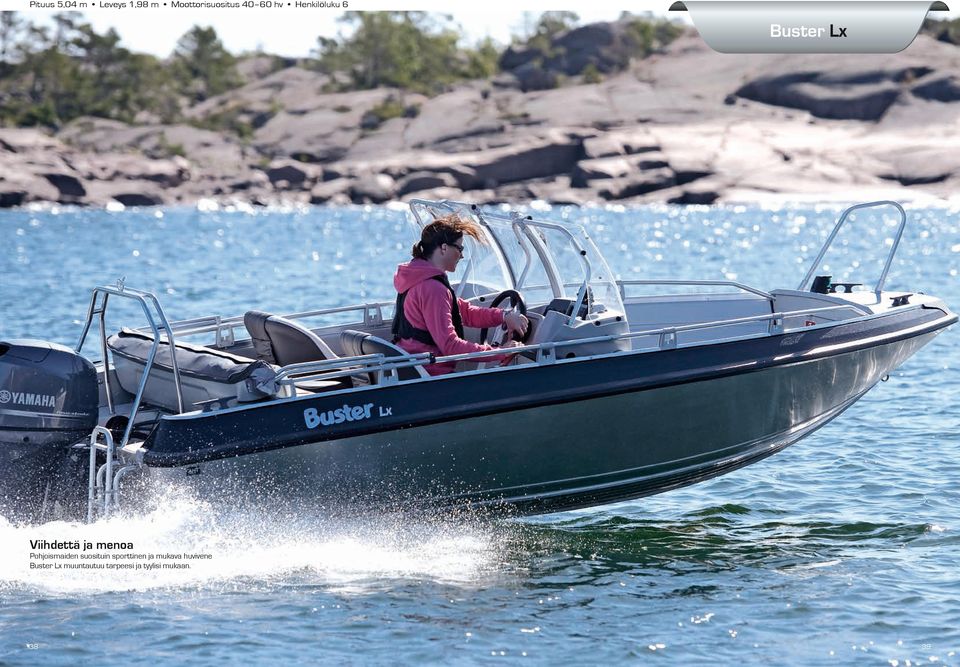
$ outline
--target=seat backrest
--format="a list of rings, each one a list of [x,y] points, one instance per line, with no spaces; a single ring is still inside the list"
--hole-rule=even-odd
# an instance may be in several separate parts
[[[373,354],[382,354],[387,358],[400,357],[410,357],[408,353],[398,346],[384,339],[362,332],[351,330],[343,330],[341,334],[340,341],[345,354],[352,356],[361,356]],[[422,366],[412,366],[397,369],[397,375],[399,380],[408,380],[429,377]],[[370,379],[371,385],[376,381],[372,373]]]
[[[272,316],[271,314],[257,310],[251,310],[244,314],[244,324],[250,336],[257,358],[273,364],[277,363],[271,342],[266,332],[265,328],[266,320]]]
[[[282,317],[258,311],[250,311],[244,315],[244,322],[259,358],[283,366],[291,364],[337,358],[336,354],[313,332],[297,323]]]
[[[362,340],[371,334],[367,333],[348,329],[341,331],[340,337],[340,343],[344,355],[349,357],[358,356],[363,356],[362,347]]]

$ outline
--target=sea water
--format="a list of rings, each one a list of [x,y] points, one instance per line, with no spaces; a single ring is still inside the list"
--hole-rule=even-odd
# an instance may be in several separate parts
[[[547,516],[499,521],[460,516],[417,521],[389,515],[344,519],[303,512],[274,515],[265,510],[239,510],[162,488],[149,507],[86,525],[61,521],[30,527],[0,516],[0,663],[20,665],[359,663],[617,663],[665,659],[676,664],[960,664],[960,328],[942,334],[834,422],[775,457],[709,482],[638,501]],[[391,299],[394,266],[407,258],[413,232],[401,208],[233,209],[206,205],[194,208],[115,211],[52,209],[0,212],[0,339],[30,337],[75,344],[93,285],[118,282],[157,293],[170,319],[239,314],[252,308],[280,313]],[[527,213],[584,224],[618,277],[625,279],[726,279],[768,289],[797,286],[840,210],[807,206],[592,208],[540,207]],[[960,211],[944,208],[908,209],[909,223],[887,280],[887,288],[934,294],[960,309]],[[895,217],[861,212],[825,260],[824,272],[873,286],[896,234]],[[134,566],[86,569],[32,569],[35,540],[89,544],[104,562]],[[114,299],[110,326],[141,325],[135,308]],[[98,543],[133,543],[133,549],[98,549]],[[159,566],[136,569],[133,553]]]

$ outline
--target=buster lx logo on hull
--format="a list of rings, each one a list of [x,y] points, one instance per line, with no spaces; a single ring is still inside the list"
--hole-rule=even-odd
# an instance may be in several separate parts
[[[313,429],[321,426],[329,426],[346,422],[364,421],[375,416],[379,417],[390,416],[393,408],[377,406],[377,414],[372,413],[375,403],[368,403],[361,406],[353,406],[346,404],[339,408],[320,412],[315,408],[308,408],[304,410],[304,420],[308,429]]]

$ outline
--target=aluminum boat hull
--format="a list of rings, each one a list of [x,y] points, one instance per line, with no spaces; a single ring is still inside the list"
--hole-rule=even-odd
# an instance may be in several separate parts
[[[880,317],[801,332],[712,345],[497,370],[477,375],[358,389],[334,396],[316,395],[256,407],[164,418],[146,444],[150,479],[189,484],[203,493],[239,502],[283,498],[330,510],[362,506],[480,506],[517,513],[540,513],[608,503],[662,492],[724,474],[782,450],[833,419],[957,318],[936,308],[917,308]],[[340,406],[357,419],[310,427],[312,414],[324,414],[334,421]]]

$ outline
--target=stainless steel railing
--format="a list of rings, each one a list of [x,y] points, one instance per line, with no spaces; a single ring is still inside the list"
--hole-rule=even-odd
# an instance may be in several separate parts
[[[642,280],[621,280],[616,282],[619,287],[621,299],[626,299],[626,286],[652,286],[656,285],[679,286],[727,286],[762,297],[769,302],[772,310],[774,305],[775,298],[772,294],[739,282],[730,280],[675,280],[671,279],[665,280],[646,279]]]
[[[233,330],[244,326],[242,315],[225,318],[218,315],[184,320],[173,322],[171,326],[176,334],[183,337],[215,332],[218,347],[225,347],[233,344],[236,339]],[[287,319],[294,320],[342,313],[357,312],[363,312],[363,320],[354,324],[361,324],[365,326],[378,326],[384,322],[383,309],[394,307],[394,301],[359,304],[284,314],[280,315]],[[138,330],[146,330],[150,327],[142,327]]]
[[[184,412],[183,395],[179,367],[175,350],[175,340],[173,331],[156,296],[152,293],[126,287],[121,279],[115,287],[98,286],[94,288],[84,326],[75,349],[79,354],[85,342],[94,317],[98,316],[102,358],[104,366],[104,385],[108,408],[111,414],[115,413],[113,402],[112,389],[110,385],[109,357],[105,324],[105,318],[109,297],[113,296],[133,300],[140,304],[149,327],[153,334],[153,342],[132,404],[128,422],[119,446],[123,447],[129,440],[137,414],[141,406],[143,394],[153,368],[161,340],[161,329],[171,350],[171,364],[173,372],[178,412]]]
[[[507,353],[535,352],[538,362],[549,363],[557,359],[556,350],[590,344],[628,340],[645,337],[657,337],[657,344],[648,351],[672,349],[682,345],[680,338],[683,333],[754,323],[768,322],[767,330],[743,335],[728,340],[735,340],[757,338],[784,333],[786,320],[793,318],[807,318],[839,310],[856,310],[855,304],[837,304],[839,305],[764,314],[660,328],[557,342],[549,342],[454,355],[437,356],[424,353],[402,357],[385,357],[379,354],[312,362],[284,367],[278,374],[282,381],[291,382],[290,375],[296,375],[295,381],[300,382],[315,379],[328,379],[365,372],[389,372],[402,368],[437,363],[468,361],[480,361]]]
[[[888,200],[882,200],[850,206],[843,211],[831,233],[797,289],[804,290],[808,288],[812,277],[820,265],[823,258],[850,214],[857,210],[886,206],[892,206],[899,212],[900,222],[881,274],[873,289],[879,301],[880,294],[899,244],[906,224],[906,214],[903,208],[899,203]]]

